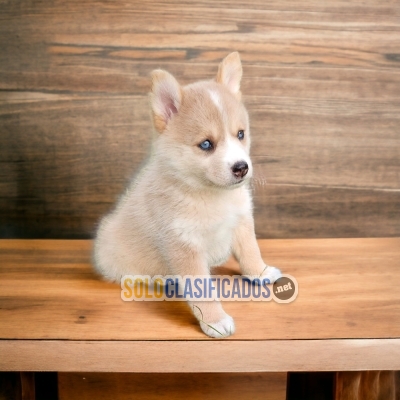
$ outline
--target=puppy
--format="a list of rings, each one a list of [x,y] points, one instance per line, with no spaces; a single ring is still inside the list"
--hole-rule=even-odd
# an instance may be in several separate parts
[[[152,74],[151,102],[154,125],[157,132],[149,158],[110,214],[104,217],[99,225],[94,245],[94,262],[96,270],[107,279],[119,282],[123,275],[209,275],[211,267],[223,264],[233,254],[238,261],[243,274],[267,278],[272,282],[280,277],[280,271],[264,263],[255,237],[251,193],[248,185],[253,169],[249,155],[250,145],[249,116],[241,100],[240,84],[242,75],[242,68],[239,54],[235,52],[230,54],[221,62],[215,79],[191,84],[182,87],[171,74],[163,70],[155,70]],[[223,309],[219,301],[190,301],[189,305],[206,335],[219,338],[228,336],[235,331],[234,321]]]

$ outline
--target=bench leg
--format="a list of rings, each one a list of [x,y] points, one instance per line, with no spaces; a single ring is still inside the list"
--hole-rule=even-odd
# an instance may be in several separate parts
[[[347,372],[292,372],[288,374],[287,400],[300,400],[304,399],[311,400],[400,400],[400,372],[390,371],[351,371]]]
[[[33,372],[20,372],[21,392],[21,400],[35,400],[35,373]]]
[[[394,371],[365,371],[361,372],[336,372],[336,381],[335,400],[395,400],[395,394],[396,390],[395,383],[395,375]]]

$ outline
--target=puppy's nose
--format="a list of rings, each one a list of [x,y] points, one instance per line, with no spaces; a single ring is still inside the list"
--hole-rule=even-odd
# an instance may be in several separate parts
[[[248,170],[248,164],[244,161],[239,161],[234,164],[232,168],[232,171],[235,177],[240,178],[242,178],[247,174]]]

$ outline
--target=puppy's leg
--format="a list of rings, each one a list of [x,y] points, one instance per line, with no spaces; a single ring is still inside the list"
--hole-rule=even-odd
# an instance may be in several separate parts
[[[271,283],[272,283],[282,276],[280,270],[274,267],[266,265],[262,259],[259,247],[255,236],[254,227],[254,221],[252,216],[249,215],[242,218],[234,232],[232,247],[233,249],[233,254],[238,261],[243,274],[255,277],[264,277],[269,279]]]
[[[220,302],[220,301],[212,300],[214,301],[189,301],[188,303],[198,321],[199,320],[202,331],[208,336],[216,338],[224,338],[232,335],[235,331],[235,326],[233,318],[224,311]]]
[[[226,313],[223,309],[220,301],[212,300],[214,301],[188,301],[189,306],[195,316],[199,321],[201,328],[206,335],[216,338],[222,338],[227,337],[234,333],[235,329],[233,318]],[[174,249],[170,248],[168,252],[167,258],[169,269],[173,275],[177,275],[181,276],[188,275],[197,275],[210,278],[209,269],[203,256],[197,250],[189,250],[187,247],[177,246]]]

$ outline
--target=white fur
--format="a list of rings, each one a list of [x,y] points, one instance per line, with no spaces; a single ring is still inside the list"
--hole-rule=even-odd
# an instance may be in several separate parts
[[[234,321],[232,317],[227,315],[223,319],[215,323],[209,323],[207,324],[201,321],[200,322],[200,326],[204,333],[209,336],[215,338],[223,338],[227,337],[231,335],[235,332],[235,326]]]
[[[217,108],[221,113],[223,112],[223,108],[221,102],[220,96],[218,94],[215,90],[208,90],[208,91],[210,95],[211,99]]]
[[[223,156],[223,160],[226,164],[229,169],[237,162],[244,161],[251,167],[251,162],[249,157],[245,150],[238,140],[228,136],[225,147]],[[251,171],[250,174],[251,176]]]

